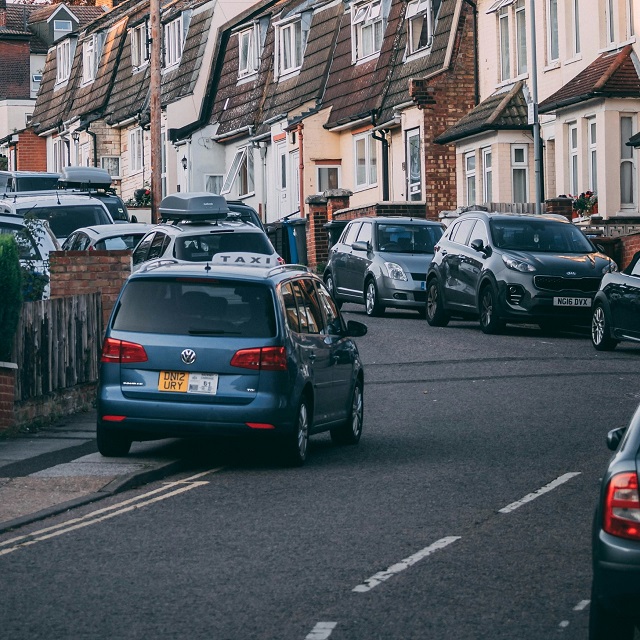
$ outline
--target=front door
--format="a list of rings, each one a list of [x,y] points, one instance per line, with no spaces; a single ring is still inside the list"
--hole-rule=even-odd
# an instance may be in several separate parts
[[[275,153],[276,165],[275,169],[276,183],[276,192],[278,212],[278,218],[281,218],[290,213],[290,209],[288,197],[288,174],[286,141],[280,142],[276,145]]]

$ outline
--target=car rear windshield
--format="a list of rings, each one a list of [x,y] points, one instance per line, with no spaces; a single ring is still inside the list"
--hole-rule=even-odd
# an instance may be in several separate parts
[[[145,234],[143,233],[132,233],[130,234],[125,234],[108,238],[105,238],[96,242],[94,246],[95,250],[121,250],[134,249]]]
[[[127,212],[124,205],[120,199],[115,197],[109,198],[101,199],[109,211],[113,219],[113,220],[128,221],[128,217]]]
[[[494,219],[490,221],[491,232],[495,246],[502,249],[536,252],[563,253],[591,253],[596,250],[579,228],[571,224],[550,220],[508,220]]]
[[[24,177],[15,178],[16,187],[16,191],[32,191],[53,190],[58,188],[58,177],[54,176],[48,177],[42,176]]]
[[[246,337],[272,337],[276,335],[276,326],[272,291],[268,286],[246,282],[181,278],[163,279],[149,278],[130,281],[125,288],[117,308],[113,323],[113,330],[162,334],[218,336],[222,335]]]
[[[219,232],[203,233],[199,235],[188,235],[176,237],[174,256],[181,260],[200,262],[205,262],[211,260],[212,256],[219,253],[230,253],[235,252],[264,254],[269,255],[273,254],[274,250],[267,236],[262,232],[240,232],[225,231]]]
[[[438,225],[398,224],[380,224],[377,228],[377,240],[379,250],[387,252],[402,253],[434,253],[434,246],[442,235],[443,231]]]
[[[86,205],[71,205],[57,205],[44,207],[36,205],[27,210],[22,210],[18,212],[23,214],[30,210],[40,219],[47,220],[52,231],[57,238],[65,238],[77,229],[81,227],[105,224],[111,224],[112,221],[106,211],[100,206],[88,204]]]
[[[19,258],[22,260],[41,260],[42,258],[38,249],[34,238],[27,231],[24,227],[10,224],[0,223],[0,234],[13,234],[17,241],[19,252]],[[36,230],[35,233],[45,233],[41,230]]]

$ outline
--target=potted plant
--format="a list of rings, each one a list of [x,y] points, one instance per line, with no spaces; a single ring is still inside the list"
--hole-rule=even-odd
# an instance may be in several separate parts
[[[597,212],[597,195],[590,191],[586,191],[575,197],[572,197],[572,209],[574,213],[574,217],[585,218]]]

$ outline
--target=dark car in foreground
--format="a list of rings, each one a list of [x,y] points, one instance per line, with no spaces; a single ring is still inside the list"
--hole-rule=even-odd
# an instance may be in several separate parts
[[[628,266],[622,271],[605,274],[601,282],[600,288],[595,297],[592,316],[591,331],[592,345],[598,350],[613,350],[619,342],[624,340],[640,342],[640,252],[637,252]]]
[[[424,313],[426,271],[434,251],[434,247],[442,235],[443,226],[438,222],[408,217],[368,217],[352,220],[345,228],[338,242],[330,249],[328,262],[323,275],[324,280],[337,302],[354,302],[364,304],[368,316],[381,316],[387,307],[411,309]]]
[[[366,326],[355,321],[345,322],[322,281],[304,267],[289,265],[272,267],[252,266],[252,254],[219,255],[208,264],[165,261],[144,266],[126,281],[109,321],[102,350],[97,397],[97,440],[99,452],[108,457],[128,454],[132,441],[167,437],[263,435],[278,443],[287,464],[299,465],[305,462],[309,435],[329,430],[334,443],[357,444],[362,433],[364,372],[354,337],[366,334]]]
[[[594,517],[592,545],[593,572],[589,634],[590,640],[632,640],[634,636],[634,626],[640,630],[640,501],[638,472],[640,468],[640,407],[638,407],[628,427],[611,430],[608,435],[607,442],[610,449],[616,451],[602,479],[600,494]]]
[[[565,324],[588,325],[591,318],[592,302],[604,274],[618,270],[615,262],[597,249],[578,227],[560,216],[499,213],[472,211],[462,215],[447,230],[438,244],[427,275],[426,316],[431,326],[445,326],[453,315],[465,318],[478,318],[483,333],[498,333],[508,323],[537,323],[544,329],[553,329]]]

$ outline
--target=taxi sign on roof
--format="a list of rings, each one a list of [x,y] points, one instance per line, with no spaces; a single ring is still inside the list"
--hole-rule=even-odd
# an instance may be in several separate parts
[[[214,255],[211,260],[211,265],[242,266],[265,267],[271,267],[278,266],[277,256],[256,253],[234,252],[222,252]]]
[[[230,211],[225,198],[219,195],[206,192],[185,192],[168,195],[162,200],[159,207],[160,217],[164,219],[177,220],[213,220],[226,218]]]

